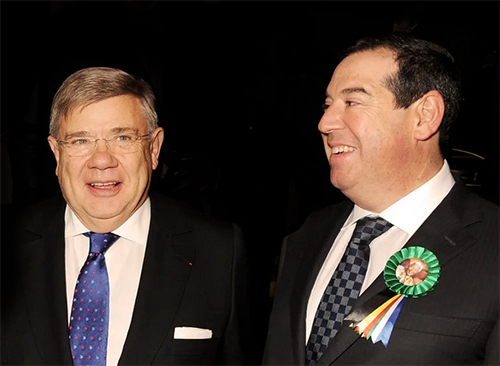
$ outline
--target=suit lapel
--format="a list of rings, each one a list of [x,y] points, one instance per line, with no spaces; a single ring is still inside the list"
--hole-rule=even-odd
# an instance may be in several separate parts
[[[194,262],[195,250],[195,234],[192,228],[175,223],[176,217],[163,208],[152,198],[152,205],[151,222],[142,273],[132,319],[128,334],[119,364],[151,364],[162,343],[172,329],[172,324],[177,313],[191,270],[190,263]]]
[[[352,203],[347,201],[343,204],[330,211],[322,221],[314,228],[314,232],[309,235],[306,234],[301,240],[305,241],[301,246],[304,250],[303,257],[294,282],[291,299],[292,299],[290,315],[291,317],[290,321],[292,325],[292,338],[295,342],[293,350],[294,354],[294,359],[300,364],[304,363],[305,359],[306,325],[305,321],[309,297],[317,276],[330,249],[335,239],[352,209]]]
[[[68,319],[66,295],[65,268],[64,217],[64,211],[65,205],[60,205],[48,224],[41,228],[32,228],[24,234],[30,237],[23,240],[27,244],[22,246],[20,254],[22,267],[21,274],[28,316],[36,342],[44,364],[72,364],[68,335]]]
[[[432,251],[438,259],[442,270],[446,270],[446,265],[462,252],[475,243],[475,238],[466,232],[465,227],[469,224],[481,220],[481,214],[465,207],[470,192],[466,188],[457,178],[457,182],[449,194],[408,241],[404,247],[420,246]],[[382,273],[360,297],[350,314],[344,322],[334,340],[327,349],[318,363],[324,365],[333,363],[350,345],[361,338],[352,328],[361,320],[395,294],[387,288]]]

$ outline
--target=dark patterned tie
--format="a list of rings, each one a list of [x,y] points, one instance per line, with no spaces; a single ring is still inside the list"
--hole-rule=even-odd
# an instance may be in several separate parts
[[[91,232],[83,234],[90,238],[90,251],[87,259],[80,271],[75,290],[71,314],[69,330],[69,337],[74,365],[106,365],[106,354],[108,333],[109,311],[109,283],[104,254],[119,237],[113,233],[99,234]]]
[[[306,349],[306,365],[315,365],[326,349],[331,339],[335,336],[343,321],[344,317],[348,315],[359,295],[367,269],[370,255],[370,245],[371,241],[388,230],[393,225],[379,217],[366,217],[358,221],[353,234],[345,252],[323,295],[317,310]]]

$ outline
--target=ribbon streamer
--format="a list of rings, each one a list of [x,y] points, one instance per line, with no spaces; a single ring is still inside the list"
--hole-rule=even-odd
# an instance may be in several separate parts
[[[427,295],[436,285],[440,276],[441,269],[438,261],[435,255],[428,250],[422,247],[409,247],[403,249],[392,256],[387,263],[384,272],[384,278],[388,288],[396,293],[396,295],[377,308],[358,324],[354,329],[362,338],[371,339],[374,344],[380,341],[387,347],[391,335],[396,321],[404,303],[408,297],[416,298]],[[411,273],[404,269],[405,261],[407,266],[415,262],[420,265],[419,270]],[[425,276],[419,276],[420,282],[407,277],[421,271]]]
[[[364,338],[371,339],[373,343],[376,343],[381,340],[386,348],[398,315],[403,304],[406,299],[403,295],[397,294],[375,310],[353,329]]]

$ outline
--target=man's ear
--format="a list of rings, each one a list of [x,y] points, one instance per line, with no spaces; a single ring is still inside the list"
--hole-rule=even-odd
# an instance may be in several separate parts
[[[49,135],[49,136],[47,139],[51,149],[55,157],[57,165],[56,166],[56,176],[58,175],[58,171],[60,155],[60,151],[58,148],[58,144],[56,138],[52,137],[54,136]]]
[[[417,123],[414,127],[414,131],[413,135],[416,140],[424,141],[435,135],[438,131],[443,118],[445,107],[444,101],[442,96],[437,90],[432,90],[423,95],[417,102],[416,109],[418,117]]]
[[[152,137],[151,146],[151,150],[152,168],[153,170],[157,168],[159,161],[159,157],[161,149],[162,144],[164,139],[164,132],[163,128],[159,127],[152,133],[151,139]]]

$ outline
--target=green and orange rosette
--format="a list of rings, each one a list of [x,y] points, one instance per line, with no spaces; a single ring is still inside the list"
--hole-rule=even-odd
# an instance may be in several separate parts
[[[422,247],[409,247],[403,249],[396,253],[388,260],[383,273],[386,284],[396,295],[387,301],[371,313],[356,326],[354,330],[364,338],[371,339],[374,344],[380,341],[387,347],[395,323],[403,305],[407,298],[416,298],[424,296],[434,289],[438,282],[441,270],[437,257],[430,251]]]

